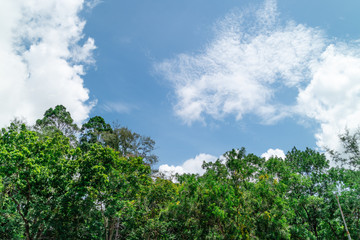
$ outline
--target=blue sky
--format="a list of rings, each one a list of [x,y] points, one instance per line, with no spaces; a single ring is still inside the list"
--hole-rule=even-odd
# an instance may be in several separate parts
[[[360,2],[353,0],[346,1],[274,0],[221,1],[197,0],[169,1],[122,0],[84,1],[80,0],[16,1],[7,0],[0,3],[0,47],[0,93],[3,125],[15,116],[22,117],[31,123],[50,107],[61,104],[67,107],[78,123],[96,115],[102,116],[109,122],[116,121],[141,134],[152,137],[156,142],[156,154],[161,158],[156,167],[167,164],[167,168],[178,166],[185,171],[196,172],[202,160],[213,160],[232,148],[246,147],[247,151],[260,155],[272,148],[287,151],[294,146],[301,149],[308,147],[319,149],[325,146],[338,149],[337,135],[346,128],[356,131],[360,114],[360,57],[359,44],[360,34],[358,11]]]

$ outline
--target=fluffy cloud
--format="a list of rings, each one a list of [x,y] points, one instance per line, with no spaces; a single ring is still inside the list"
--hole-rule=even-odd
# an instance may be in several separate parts
[[[276,1],[267,0],[255,15],[255,22],[253,14],[244,12],[232,12],[216,25],[215,37],[200,54],[180,54],[174,59],[167,60],[156,65],[156,70],[173,83],[176,99],[175,111],[185,122],[190,124],[195,121],[204,121],[205,115],[218,119],[230,114],[235,115],[238,120],[245,114],[251,113],[260,116],[264,122],[273,122],[289,114],[289,106],[275,100],[276,90],[275,86],[296,87],[309,78],[309,67],[311,63],[321,52],[324,47],[324,41],[321,31],[291,22],[282,24],[277,21]]]
[[[159,173],[164,175],[165,177],[169,179],[174,180],[174,175],[177,174],[181,175],[186,173],[204,175],[205,171],[202,167],[203,162],[214,162],[218,159],[222,160],[224,163],[225,159],[223,156],[217,157],[214,156],[209,154],[202,153],[193,158],[189,159],[185,161],[182,165],[178,166],[174,166],[174,165],[169,166],[168,164],[160,165],[159,168]],[[268,159],[273,156],[285,159],[285,155],[282,149],[272,149],[270,148],[269,150],[261,155],[262,158]]]
[[[255,13],[253,10],[233,12],[217,23],[215,29],[215,37],[200,53],[192,54],[181,54],[173,59],[166,60],[156,65],[156,69],[173,84],[176,100],[174,108],[176,114],[189,124],[195,121],[206,121],[206,117],[221,119],[228,115],[234,115],[239,121],[244,114],[255,114],[259,116],[263,123],[274,123],[281,118],[289,116],[313,120],[320,125],[315,136],[319,148],[329,147],[337,150],[341,149],[338,137],[346,128],[352,133],[359,127],[360,107],[360,41],[341,43],[327,39],[325,34],[320,30],[289,21],[282,24],[279,19],[275,0],[265,0],[264,4]],[[277,92],[280,88],[299,93],[293,95],[293,106],[277,97]]]
[[[71,113],[74,119],[78,123],[86,118],[93,105],[88,102],[89,96],[88,89],[84,88],[82,76],[85,74],[84,65],[93,63],[92,52],[95,48],[94,39],[83,39],[83,30],[85,23],[78,15],[84,4],[84,0],[2,0],[0,4],[0,120],[1,127],[7,124],[15,117],[25,118],[30,123],[42,116],[45,110],[59,104],[65,105]]]
[[[268,151],[262,154],[261,157],[266,159],[267,160],[272,157],[276,157],[280,158],[285,159],[285,155],[283,150],[279,149],[274,149],[270,148],[269,150],[268,148]]]
[[[159,172],[169,178],[171,178],[176,174],[181,174],[187,173],[203,175],[205,171],[202,167],[203,162],[215,162],[218,158],[212,155],[202,153],[193,158],[189,159],[184,162],[181,166],[170,166],[166,164],[159,167]]]
[[[341,147],[338,139],[338,135],[344,132],[346,127],[351,133],[359,127],[360,111],[360,58],[359,43],[349,44],[340,44],[335,45],[330,45],[322,54],[319,60],[313,63],[311,67],[312,73],[312,79],[309,85],[305,88],[301,90],[298,96],[298,111],[306,116],[315,120],[320,124],[320,128],[316,136],[318,146],[323,147],[327,147],[338,150]]]

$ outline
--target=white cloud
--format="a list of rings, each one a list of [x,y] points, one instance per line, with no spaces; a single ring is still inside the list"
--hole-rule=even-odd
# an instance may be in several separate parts
[[[201,175],[205,173],[205,171],[202,167],[203,162],[215,162],[218,158],[212,155],[202,153],[193,158],[189,159],[184,162],[181,166],[169,166],[168,164],[162,165],[159,168],[159,172],[165,175],[165,177],[170,178],[176,174],[180,174],[181,175],[185,173],[196,174],[197,174]]]
[[[23,117],[30,123],[41,117],[45,110],[56,105],[61,104],[67,107],[75,121],[79,123],[87,118],[93,104],[87,102],[89,98],[89,91],[84,86],[82,77],[85,73],[84,64],[93,63],[92,52],[95,48],[94,40],[90,38],[83,42],[83,28],[86,23],[77,16],[84,6],[84,0],[2,0],[0,4],[0,112],[0,126],[6,125],[15,117]]]
[[[163,175],[164,178],[176,182],[176,176],[174,175],[178,174],[180,175],[184,174],[183,168],[180,166],[176,166],[172,165],[170,166],[167,164],[163,164],[165,165],[161,165],[158,170],[159,170],[160,175]]]
[[[87,1],[85,2],[87,7],[91,9],[97,6],[98,4],[103,3],[103,0],[90,0],[92,1]]]
[[[159,166],[159,173],[163,175],[166,178],[175,181],[175,173],[180,175],[185,174],[197,174],[202,175],[206,172],[202,167],[204,161],[207,162],[214,162],[219,159],[224,163],[226,162],[226,158],[223,156],[218,157],[208,154],[202,153],[193,158],[189,159],[185,161],[182,165],[175,166],[173,165],[169,166],[168,164],[164,164]],[[285,159],[285,155],[282,149],[273,149],[269,148],[268,151],[262,154],[261,157],[267,160],[271,157],[275,156],[280,158]]]
[[[267,160],[271,158],[272,157],[276,157],[280,158],[285,159],[286,157],[283,150],[279,149],[273,149],[271,148],[266,151],[268,152],[266,152],[261,155],[261,157],[266,159]]]
[[[217,24],[215,38],[198,54],[180,54],[176,58],[164,61],[155,66],[156,70],[173,83],[176,98],[175,111],[186,123],[190,124],[195,121],[205,121],[205,116],[210,116],[216,119],[220,119],[229,114],[235,115],[238,120],[245,114],[251,113],[260,116],[264,122],[270,123],[291,113],[288,106],[275,100],[276,90],[274,86],[297,87],[309,77],[309,65],[314,61],[324,48],[324,40],[321,32],[315,29],[291,22],[281,25],[277,20],[276,1],[269,0],[257,11],[255,23],[251,12],[234,12],[230,14]]]
[[[107,102],[103,104],[102,107],[106,112],[116,112],[121,114],[124,113],[129,113],[132,109],[137,108],[134,106],[126,103],[118,102]]]
[[[330,45],[323,53],[318,61],[313,63],[311,67],[313,77],[309,85],[301,91],[298,96],[298,111],[306,116],[315,120],[320,124],[320,128],[316,136],[318,146],[339,150],[341,147],[338,137],[339,134],[344,132],[346,127],[352,133],[359,127],[360,111],[360,44],[356,43],[353,44],[344,44]]]
[[[303,117],[314,120],[320,125],[315,136],[319,148],[327,147],[337,150],[341,149],[338,137],[347,128],[351,133],[358,129],[360,124],[360,41],[342,43],[327,39],[325,34],[321,30],[289,21],[284,24],[279,19],[275,0],[265,0],[263,6],[256,11],[251,9],[230,13],[215,25],[215,37],[200,53],[188,54],[180,54],[175,58],[163,61],[154,67],[173,84],[176,102],[174,108],[176,114],[189,124],[195,121],[206,122],[206,117],[221,119],[229,115],[235,115],[238,121],[246,114],[254,114],[260,117],[263,123],[273,123],[284,117],[291,116]],[[292,96],[297,102],[293,105],[276,98],[278,89],[298,90],[298,95]]]

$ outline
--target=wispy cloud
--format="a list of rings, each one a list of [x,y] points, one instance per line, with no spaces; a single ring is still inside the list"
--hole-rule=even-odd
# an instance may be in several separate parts
[[[99,4],[105,2],[102,0],[87,0],[89,1],[85,1],[86,6],[90,9],[94,8],[95,7]]]
[[[181,117],[186,123],[190,124],[195,121],[204,121],[206,116],[218,119],[230,114],[235,116],[239,120],[246,114],[252,113],[260,116],[263,122],[273,122],[289,114],[286,104],[275,101],[276,90],[275,85],[281,85],[287,87],[296,87],[309,78],[309,65],[320,54],[324,47],[324,41],[321,31],[299,24],[290,21],[281,25],[277,19],[276,1],[268,0],[255,14],[250,11],[233,12],[217,23],[215,37],[204,49],[200,54],[180,54],[176,58],[163,61],[155,66],[156,70],[166,78],[172,82],[176,96],[177,102],[174,108],[177,115]]]
[[[136,108],[136,107],[130,104],[121,102],[107,102],[102,105],[103,110],[105,110],[107,112],[127,113],[129,113],[132,109]]]
[[[189,124],[195,121],[205,121],[208,116],[219,120],[229,115],[234,115],[238,121],[246,114],[254,114],[260,117],[262,123],[274,123],[279,119],[288,116],[299,117],[303,119],[313,119],[320,125],[316,133],[317,144],[320,148],[329,147],[335,149],[339,149],[338,135],[346,128],[351,132],[359,127],[360,109],[360,41],[340,42],[328,38],[320,29],[298,24],[290,20],[284,23],[279,20],[275,0],[266,0],[263,5],[256,11],[251,10],[233,11],[216,24],[215,31],[215,37],[200,53],[188,54],[179,54],[175,59],[169,59],[157,64],[154,68],[173,84],[176,100],[174,108],[176,114]],[[276,98],[277,92],[280,88],[296,90],[292,101],[296,104],[290,104]]]
[[[84,6],[84,0],[48,0],[44,1],[26,0],[21,1],[3,0],[0,5],[0,123],[2,127],[15,117],[22,117],[31,123],[42,115],[47,108],[60,104],[65,105],[77,123],[87,118],[93,104],[89,103],[89,91],[84,86],[82,77],[85,73],[84,68],[85,64],[94,63],[92,52],[96,47],[92,38],[83,39],[83,29],[86,22],[78,17]]]

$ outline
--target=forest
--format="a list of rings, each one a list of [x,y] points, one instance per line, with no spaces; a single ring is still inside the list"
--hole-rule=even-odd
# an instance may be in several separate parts
[[[285,159],[273,157],[268,160],[247,152],[244,148],[230,150],[215,162],[204,163],[203,167],[206,171],[202,176],[193,174],[177,175],[170,179],[153,169],[158,158],[154,153],[155,141],[118,124],[109,124],[100,116],[92,117],[80,127],[76,125],[64,106],[59,105],[46,111],[42,119],[38,119],[34,125],[30,126],[18,120],[11,122],[8,127],[1,130],[0,137],[0,239],[103,239],[107,240],[126,239],[348,239],[347,229],[352,239],[360,239],[360,133],[352,134],[347,132],[339,136],[344,148],[343,153],[328,149],[326,153],[310,149],[299,150],[295,147],[288,152]],[[339,204],[344,216],[343,220]]]

